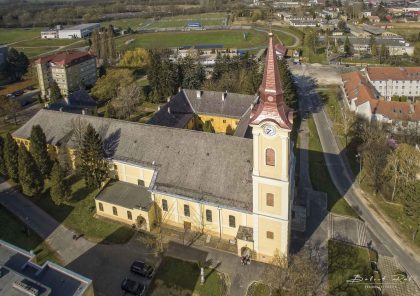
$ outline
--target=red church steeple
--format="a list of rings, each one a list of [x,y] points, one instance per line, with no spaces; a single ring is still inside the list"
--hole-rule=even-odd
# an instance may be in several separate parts
[[[292,129],[293,121],[293,114],[284,101],[282,84],[278,67],[274,44],[273,41],[273,33],[269,32],[269,42],[267,52],[263,79],[259,91],[259,102],[254,107],[251,114],[250,124],[258,124],[264,121],[269,121],[276,122],[281,127],[285,129]]]

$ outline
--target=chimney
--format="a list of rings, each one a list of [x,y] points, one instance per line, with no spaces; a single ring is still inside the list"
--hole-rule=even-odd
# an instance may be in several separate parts
[[[182,91],[182,87],[180,87],[182,86],[178,87],[178,93]]]
[[[167,110],[169,114],[171,114],[171,110],[169,106],[168,109],[169,110]]]
[[[201,90],[197,90],[197,93],[196,91],[197,98],[201,98],[202,93]]]
[[[86,109],[82,109],[82,115],[86,115]]]
[[[161,106],[158,106],[158,111],[162,110],[161,109]]]
[[[226,98],[228,93],[227,90],[222,94],[222,101],[225,101]]]
[[[170,96],[167,98],[167,102],[170,102],[171,98]]]
[[[69,99],[67,94],[66,96],[64,96],[65,103],[68,105],[69,105]]]
[[[46,102],[44,105],[45,108],[48,109],[50,108],[50,103]]]
[[[59,110],[61,112],[63,112],[63,107],[60,107]]]

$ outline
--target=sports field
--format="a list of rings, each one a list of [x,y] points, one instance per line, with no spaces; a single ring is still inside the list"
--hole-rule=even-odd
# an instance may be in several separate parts
[[[151,33],[131,35],[116,39],[117,49],[122,50],[138,47],[149,48],[162,48],[183,46],[187,45],[210,44],[222,44],[226,48],[250,48],[262,46],[266,45],[267,35],[264,33],[251,30],[247,31],[237,30],[222,30],[220,31],[200,31],[178,32],[169,32]],[[132,39],[135,41],[125,46],[125,42]],[[244,33],[248,33],[246,39],[244,39]]]
[[[188,22],[199,22],[203,27],[208,26],[218,26],[227,25],[227,14],[221,13],[205,13],[207,14],[184,15],[181,16],[165,17],[158,20],[148,20],[142,28],[169,28],[182,27],[186,27]]]

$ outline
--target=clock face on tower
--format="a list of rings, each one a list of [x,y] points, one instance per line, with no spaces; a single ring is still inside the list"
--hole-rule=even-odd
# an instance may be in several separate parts
[[[276,130],[274,126],[272,125],[266,125],[263,127],[263,131],[265,135],[270,136],[274,136],[276,134]]]

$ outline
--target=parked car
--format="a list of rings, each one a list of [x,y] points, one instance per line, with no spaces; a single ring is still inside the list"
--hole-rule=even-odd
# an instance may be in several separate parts
[[[138,296],[142,296],[145,295],[145,286],[133,280],[126,278],[125,278],[121,284],[121,289],[127,293]]]
[[[15,96],[19,96],[23,94],[25,92],[23,90],[19,90],[17,91],[16,91],[12,93],[14,97]]]
[[[132,264],[130,269],[132,272],[148,278],[151,278],[154,271],[154,268],[151,266],[141,261],[134,261]]]

